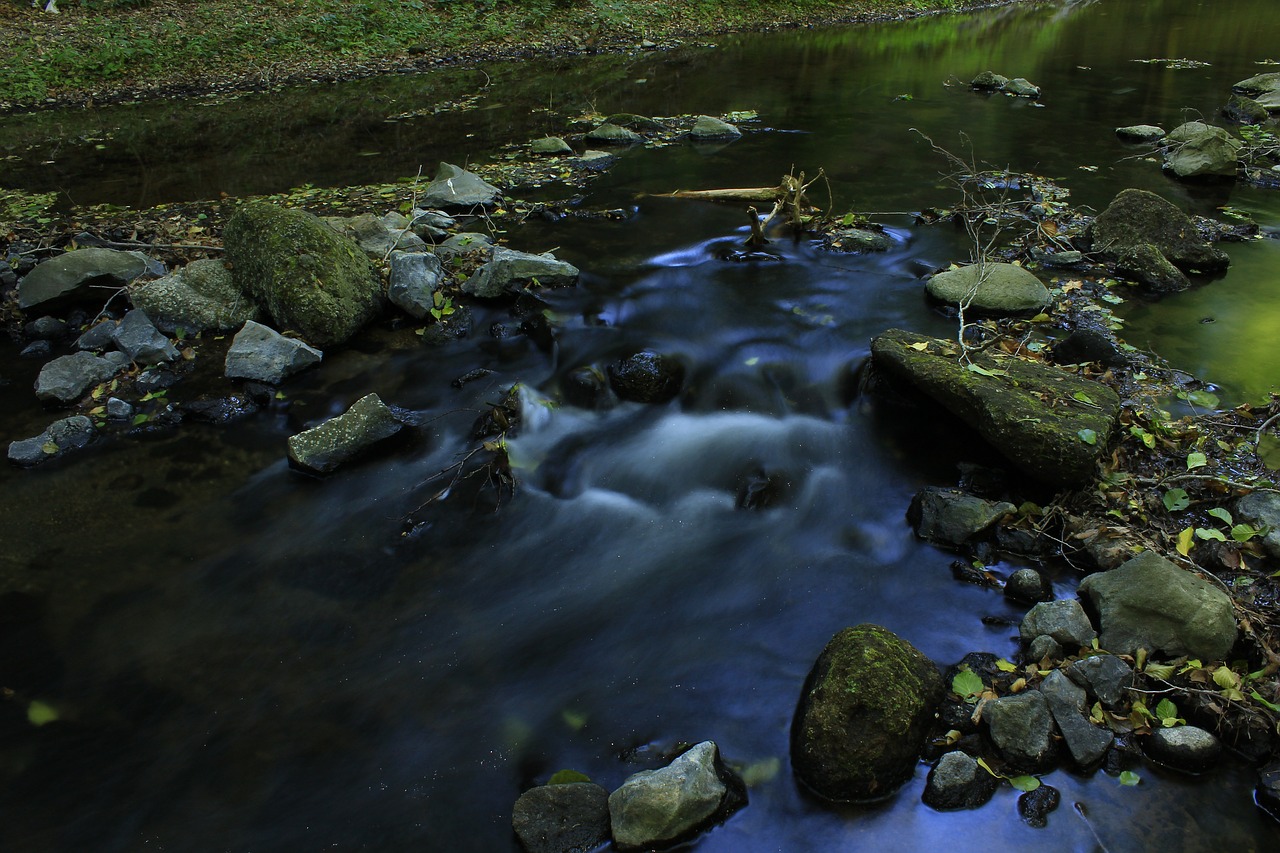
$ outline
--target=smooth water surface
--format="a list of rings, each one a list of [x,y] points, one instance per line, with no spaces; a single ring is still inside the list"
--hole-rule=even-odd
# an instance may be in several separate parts
[[[1058,771],[1045,778],[1064,795],[1046,830],[1019,822],[1010,789],[976,811],[941,815],[919,804],[926,769],[884,805],[830,810],[799,793],[786,759],[789,723],[807,670],[832,633],[864,620],[886,625],[944,665],[978,649],[1013,656],[1021,608],[951,577],[952,555],[915,541],[903,513],[920,485],[955,483],[957,461],[993,462],[974,439],[857,394],[857,372],[874,334],[896,325],[946,335],[953,323],[924,304],[920,273],[967,255],[956,233],[917,226],[902,212],[952,202],[938,159],[909,127],[961,151],[963,130],[979,160],[1053,176],[1096,209],[1127,185],[1152,189],[1199,214],[1229,203],[1280,227],[1277,197],[1247,190],[1179,187],[1111,134],[1117,124],[1178,122],[1185,109],[1210,115],[1280,42],[1271,3],[1105,0],[998,10],[869,27],[732,37],[671,53],[488,67],[481,110],[386,122],[475,89],[478,72],[460,71],[251,96],[225,106],[148,105],[5,119],[4,140],[65,133],[61,149],[21,162],[6,178],[81,201],[152,202],[386,179],[550,130],[582,108],[667,115],[757,108],[766,127],[727,147],[632,150],[588,192],[586,206],[628,210],[625,221],[537,222],[506,235],[516,249],[555,250],[584,270],[579,287],[547,294],[562,330],[552,351],[486,330],[511,319],[503,308],[477,308],[474,339],[427,349],[407,330],[375,329],[284,386],[279,406],[224,429],[195,424],[123,440],[32,471],[1,470],[0,686],[13,692],[0,706],[0,842],[10,850],[515,850],[510,807],[521,791],[565,767],[612,788],[680,743],[714,738],[731,764],[760,771],[747,807],[697,842],[699,851],[920,850],[963,843],[1000,851],[1265,851],[1280,848],[1280,829],[1251,804],[1251,771],[1236,762],[1194,781],[1141,765],[1139,787]],[[1242,397],[1266,394],[1278,355],[1255,344],[1276,315],[1278,242],[1228,246],[1236,266],[1221,280],[1173,298],[1124,306],[1131,330],[1182,366]],[[741,210],[643,195],[684,187],[771,184],[791,168],[828,172],[837,207],[877,212],[898,241],[889,253],[854,258],[780,240],[776,260],[738,263],[720,259],[746,233]],[[317,482],[287,470],[283,440],[374,390],[419,423],[388,452]],[[470,482],[404,523],[438,487],[427,482],[464,452],[475,415],[517,381],[525,388],[526,430],[509,445],[521,488],[500,505]],[[567,373],[645,347],[677,355],[688,367],[685,392],[672,404],[591,412],[555,403]],[[0,400],[6,441],[36,433],[51,419],[28,391],[37,368],[0,344]],[[947,81],[990,68],[1043,86],[1042,104],[976,95]],[[779,500],[764,510],[735,509],[739,487],[762,473],[782,483]],[[61,719],[36,729],[25,720],[32,699],[53,705]],[[1187,56],[1211,65],[1176,71],[1132,60]],[[1051,565],[1059,595],[1072,595],[1077,576]],[[495,373],[458,389],[451,380],[479,366]]]

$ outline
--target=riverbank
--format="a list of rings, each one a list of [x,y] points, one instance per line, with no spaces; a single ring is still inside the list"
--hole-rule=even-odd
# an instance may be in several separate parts
[[[326,0],[251,3],[223,0],[196,3],[172,0],[95,4],[109,8],[86,8],[68,1],[57,15],[24,5],[0,7],[0,23],[9,35],[0,42],[0,112],[273,87],[317,80],[350,79],[495,58],[529,58],[577,53],[659,48],[718,33],[880,20],[1005,4],[1022,0],[840,0],[836,2],[721,0],[674,5],[644,0],[491,0],[474,4],[378,1],[352,4]]]

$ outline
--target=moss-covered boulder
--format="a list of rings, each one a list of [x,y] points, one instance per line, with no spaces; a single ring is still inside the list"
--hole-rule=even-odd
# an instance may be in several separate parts
[[[224,247],[237,287],[264,307],[278,328],[294,330],[313,345],[324,347],[342,343],[380,312],[382,291],[367,256],[354,241],[338,233],[310,213],[260,202],[245,204],[231,217],[224,230]]]
[[[967,364],[961,362],[956,343],[901,330],[889,330],[872,341],[873,366],[880,374],[922,392],[971,427],[1026,474],[1055,486],[1076,486],[1090,481],[1118,416],[1120,399],[1110,388],[1043,363],[1022,358],[997,356],[988,351],[971,354]]]
[[[793,768],[800,781],[820,797],[836,802],[864,802],[886,798],[913,775],[930,722],[945,692],[936,666],[912,645],[881,626],[865,624],[839,631],[826,646],[808,676],[793,723],[791,750]]]

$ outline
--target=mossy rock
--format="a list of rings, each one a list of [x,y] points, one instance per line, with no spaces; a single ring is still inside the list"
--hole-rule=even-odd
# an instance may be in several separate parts
[[[1055,486],[1078,486],[1092,481],[1106,442],[1117,421],[1120,401],[1113,389],[1046,364],[1018,357],[998,357],[987,352],[972,353],[967,364],[961,362],[956,343],[901,330],[889,330],[871,341],[875,369],[924,393],[971,427],[1026,474]]]
[[[1139,246],[1150,244],[1173,265],[1185,272],[1209,273],[1225,270],[1230,262],[1227,255],[1204,240],[1189,217],[1175,205],[1149,191],[1131,188],[1121,191],[1104,211],[1087,227],[1083,236],[1084,247],[1111,261],[1127,260]]]
[[[799,779],[817,795],[836,802],[866,802],[886,798],[913,776],[931,720],[945,692],[936,666],[912,645],[881,626],[864,624],[839,631],[821,652],[806,682],[792,728],[792,764]]]
[[[310,213],[260,202],[243,204],[226,224],[223,241],[236,285],[264,307],[279,328],[295,331],[313,345],[324,347],[344,342],[378,313],[381,307],[381,289],[367,256],[354,241],[338,233]]]

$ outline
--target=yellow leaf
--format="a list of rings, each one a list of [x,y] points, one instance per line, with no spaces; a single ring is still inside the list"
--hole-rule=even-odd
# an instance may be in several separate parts
[[[919,343],[910,344],[908,347],[916,351],[925,351],[928,347],[927,342],[917,342]]]
[[[1239,676],[1231,670],[1225,667],[1220,667],[1213,671],[1212,677],[1215,684],[1224,689],[1236,688],[1239,682]]]
[[[1189,552],[1194,546],[1194,529],[1191,527],[1187,527],[1178,534],[1176,546],[1176,550],[1183,556],[1188,556]]]
[[[1016,672],[1017,666],[1008,660],[1001,658],[996,661],[996,665],[999,670],[1005,672]]]

